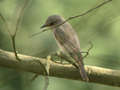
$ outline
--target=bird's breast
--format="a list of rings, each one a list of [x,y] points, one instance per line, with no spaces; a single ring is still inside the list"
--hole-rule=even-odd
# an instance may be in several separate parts
[[[68,40],[69,38],[65,32],[65,31],[60,28],[56,28],[54,31],[54,35],[56,39],[56,41],[62,45],[66,43],[67,42],[67,38]]]
[[[78,38],[76,34],[72,28],[70,27],[68,26],[70,25],[64,24],[66,25],[61,25],[61,26],[54,29],[53,32],[57,43],[60,48],[62,48],[62,50],[67,52],[70,53],[74,53],[72,52],[76,53],[80,52],[80,47]]]

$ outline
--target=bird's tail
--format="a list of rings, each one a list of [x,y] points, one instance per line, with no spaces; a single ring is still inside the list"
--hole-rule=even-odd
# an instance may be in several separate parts
[[[77,63],[78,61],[79,69],[80,73],[83,80],[88,82],[89,80],[89,79],[85,70],[84,65],[82,60],[78,60]]]
[[[78,65],[78,68],[80,72],[80,74],[83,80],[88,82],[89,80],[89,79],[85,70],[82,56],[80,53],[79,55],[75,56],[77,55],[72,55],[72,56],[76,61]]]

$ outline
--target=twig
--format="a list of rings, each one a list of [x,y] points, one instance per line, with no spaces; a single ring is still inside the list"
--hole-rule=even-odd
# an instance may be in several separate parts
[[[7,21],[1,13],[0,14],[0,18],[4,23],[10,36],[12,36],[12,35],[9,29],[9,25],[8,25]]]
[[[86,52],[80,52],[82,53],[86,53],[86,54],[84,57],[83,55],[83,59],[87,57],[88,56],[90,51],[93,47],[93,43],[91,42],[90,41],[90,46]]]
[[[24,12],[25,8],[26,8],[29,1],[30,0],[25,0],[24,4],[23,5],[18,12],[18,15],[16,21],[15,27],[15,31],[11,36],[13,48],[15,55],[16,59],[20,61],[20,59],[17,54],[16,45],[15,41],[16,35],[17,32],[22,19]]]
[[[64,21],[60,24],[57,25],[53,27],[50,27],[46,28],[39,32],[32,34],[31,37],[35,36],[41,33],[42,32],[46,31],[50,29],[52,29],[58,27],[62,25],[68,21],[69,21],[76,18],[87,15],[89,13],[99,8],[108,3],[112,1],[113,0],[107,0],[103,2],[95,7],[90,9],[85,12],[81,13],[81,14],[69,17]]]
[[[15,56],[18,61],[20,61],[22,60],[18,57],[16,49],[15,40],[15,36],[14,35],[11,37],[13,48]]]
[[[40,65],[41,66],[44,73],[43,73],[45,80],[45,85],[43,90],[47,90],[49,83],[48,73],[45,67],[41,62],[36,60]],[[31,82],[33,82],[39,75],[40,74],[36,74],[32,77]]]
[[[45,85],[43,89],[43,90],[47,90],[49,85],[49,77],[48,76],[44,76],[45,81],[44,79],[45,83]]]
[[[39,75],[40,74],[35,74],[30,81],[33,82]]]
[[[18,30],[20,23],[21,23],[24,12],[25,8],[26,8],[29,1],[30,0],[25,0],[24,4],[23,5],[20,9],[17,14],[17,17],[15,27],[15,31],[13,35],[16,36],[16,34]]]
[[[103,2],[95,7],[90,9],[87,11],[82,13],[82,14],[74,16],[72,16],[65,20],[62,24],[63,24],[68,21],[72,19],[80,17],[88,14],[88,13],[93,11],[97,9],[98,8],[99,8],[108,3],[112,1],[113,0],[107,0]]]
[[[26,7],[29,1],[30,0],[25,0],[24,4],[20,9],[18,12],[18,14],[15,26],[15,32],[12,34],[10,31],[10,29],[8,25],[7,21],[0,12],[0,17],[4,23],[7,28],[7,30],[11,38],[12,42],[12,44],[14,52],[16,59],[20,61],[19,56],[18,58],[16,47],[15,40],[16,34],[18,30],[20,23],[22,19],[23,13],[24,15],[24,10]]]
[[[20,60],[17,55],[15,44],[15,35],[12,35],[11,33],[7,22],[3,15],[0,13],[0,17],[4,23],[7,28],[7,30],[11,38],[12,42],[13,48],[15,55],[16,59],[20,61]]]

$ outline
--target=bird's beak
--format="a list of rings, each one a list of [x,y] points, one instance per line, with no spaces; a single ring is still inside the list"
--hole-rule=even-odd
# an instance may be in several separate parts
[[[43,32],[48,31],[48,29],[43,29],[49,26],[46,24],[45,24],[40,27],[42,33]]]
[[[40,27],[40,29],[42,29],[48,26],[45,24]]]

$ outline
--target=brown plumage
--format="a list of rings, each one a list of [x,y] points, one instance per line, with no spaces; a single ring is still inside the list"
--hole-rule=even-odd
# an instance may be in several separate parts
[[[83,59],[82,55],[80,51],[80,45],[79,40],[76,33],[75,32],[71,25],[67,22],[57,27],[53,28],[52,32],[53,30],[53,32],[58,45],[62,50],[62,51],[67,53],[75,60],[78,65],[82,79],[86,81],[87,81],[89,80],[87,76],[86,72],[84,68]],[[42,28],[47,27],[54,27],[54,26],[62,23],[63,21],[64,23],[64,18],[60,17],[62,16],[56,15],[51,15],[53,16],[49,16],[45,23],[42,27]]]

